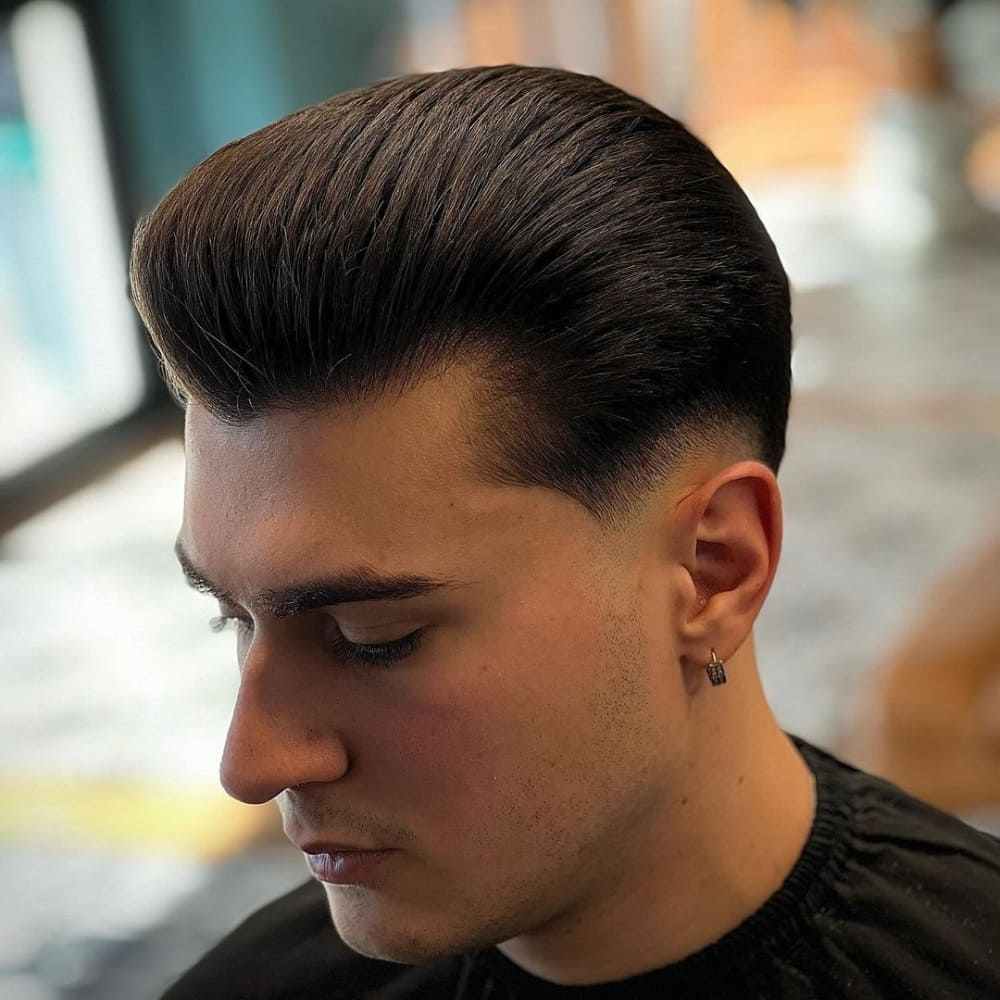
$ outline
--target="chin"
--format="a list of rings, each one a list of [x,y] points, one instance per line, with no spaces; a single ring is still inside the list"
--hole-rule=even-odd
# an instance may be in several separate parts
[[[466,950],[467,942],[463,936],[444,933],[442,928],[434,927],[431,916],[392,912],[394,908],[380,905],[380,901],[365,895],[365,889],[357,895],[350,891],[328,891],[328,898],[333,924],[341,940],[351,949],[368,958],[410,965],[423,965]]]
[[[368,958],[408,965],[424,965],[461,953],[471,947],[465,941],[440,939],[433,935],[424,936],[419,928],[400,926],[373,925],[351,920],[335,920],[334,924],[341,940],[351,949]]]
[[[492,933],[483,926],[477,926],[475,921],[458,921],[455,914],[443,912],[406,913],[385,904],[362,890],[356,894],[350,890],[346,893],[328,886],[328,901],[334,926],[340,938],[347,946],[365,957],[408,965],[423,965],[462,953],[491,946],[508,936],[499,931]]]

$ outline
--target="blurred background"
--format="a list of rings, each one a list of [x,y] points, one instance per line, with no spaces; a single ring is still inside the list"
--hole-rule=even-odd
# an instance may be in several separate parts
[[[180,415],[162,385],[127,296],[126,263],[131,227],[187,170],[224,142],[335,92],[401,72],[510,61],[556,65],[603,76],[688,122],[746,187],[775,239],[795,288],[795,395],[783,482],[788,526],[782,567],[757,633],[765,684],[782,725],[987,829],[1000,830],[1000,68],[1000,3],[987,0],[381,0],[0,0],[0,956],[0,996],[14,1000],[151,998],[252,909],[308,876],[297,851],[282,840],[275,807],[232,803],[217,785],[217,765],[236,684],[232,639],[208,631],[211,603],[185,588],[170,551],[180,517],[183,464]]]

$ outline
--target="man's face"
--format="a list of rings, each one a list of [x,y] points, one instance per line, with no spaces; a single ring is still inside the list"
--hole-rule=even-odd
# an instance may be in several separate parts
[[[201,574],[229,595],[221,611],[247,620],[238,640],[240,685],[220,772],[227,791],[248,803],[278,798],[288,837],[297,843],[395,849],[358,885],[325,885],[334,922],[344,941],[365,954],[408,962],[511,939],[577,917],[618,887],[628,868],[656,855],[655,832],[670,809],[671,774],[683,765],[684,699],[670,628],[671,576],[643,530],[606,530],[575,502],[549,489],[486,485],[469,473],[469,386],[461,372],[451,372],[399,398],[354,409],[267,415],[243,427],[226,426],[195,405],[188,412],[185,517],[179,541]],[[361,568],[370,583],[383,576],[418,576],[448,583],[415,596],[312,606],[311,599],[268,608],[258,597],[328,580]],[[350,659],[379,646],[383,664]]]

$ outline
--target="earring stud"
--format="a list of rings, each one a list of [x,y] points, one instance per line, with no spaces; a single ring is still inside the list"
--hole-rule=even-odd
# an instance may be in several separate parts
[[[727,682],[727,677],[725,671],[723,662],[718,657],[714,648],[711,651],[711,659],[706,668],[709,680],[713,686],[718,686]]]

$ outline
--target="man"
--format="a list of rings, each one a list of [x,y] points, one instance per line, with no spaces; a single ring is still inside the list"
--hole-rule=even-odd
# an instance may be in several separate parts
[[[867,997],[999,995],[1000,848],[992,839],[781,732],[761,692],[751,632],[779,560],[782,509],[775,474],[782,455],[789,396],[789,286],[773,246],[741,190],[708,150],[674,120],[599,80],[556,70],[509,66],[406,77],[335,97],[226,146],[192,171],[138,227],[131,266],[135,299],[187,414],[187,485],[178,554],[190,582],[218,598],[222,620],[234,620],[241,680],[220,772],[227,792],[248,804],[278,799],[287,836],[305,855],[313,880],[250,918],[166,994],[176,998]]]

